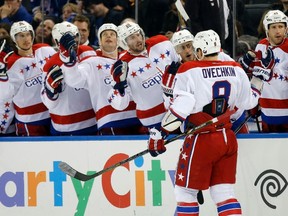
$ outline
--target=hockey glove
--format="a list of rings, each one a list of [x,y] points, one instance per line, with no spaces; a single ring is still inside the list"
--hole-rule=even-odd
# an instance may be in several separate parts
[[[113,78],[116,83],[114,86],[114,89],[117,89],[121,95],[124,95],[125,91],[125,89],[128,85],[127,84],[127,80],[128,66],[127,62],[125,62],[121,60],[117,60],[114,64],[111,70]]]
[[[8,77],[6,71],[7,73],[7,69],[5,63],[4,63],[0,61],[0,81],[3,81],[4,82],[8,80]]]
[[[164,94],[168,97],[173,97],[173,89],[175,81],[175,76],[179,67],[180,67],[180,63],[179,62],[175,62],[173,61],[170,65],[165,68],[165,71],[163,75],[162,76],[162,87]]]
[[[240,57],[238,61],[241,65],[245,71],[248,75],[252,73],[254,65],[254,60],[256,57],[256,53],[253,51],[250,50],[246,53],[241,57]]]
[[[3,38],[1,39],[0,40],[0,81],[7,81],[8,79],[7,73],[7,69],[6,65],[8,56],[12,54],[13,53],[13,49],[11,45],[6,41],[7,40]]]
[[[52,100],[56,100],[58,97],[60,92],[62,92],[62,83],[61,83],[64,77],[62,71],[60,67],[56,65],[52,66],[54,67],[51,67],[45,79],[44,85],[47,96]]]
[[[76,63],[77,55],[77,43],[76,43],[74,35],[70,32],[66,32],[61,38],[59,42],[60,42],[60,46],[59,47],[60,51],[59,56],[62,62],[67,66],[72,66]]]
[[[261,116],[261,110],[258,104],[257,106],[249,110],[248,111],[249,115],[253,118],[256,119],[260,116]]]
[[[161,134],[161,132],[154,128],[153,128],[151,129],[150,130],[150,135],[148,143],[148,149],[151,156],[154,157],[158,156],[160,154],[164,153],[166,150],[166,148],[164,144],[164,140]]]
[[[264,57],[263,59],[262,52],[258,53],[257,52],[257,57],[255,60],[255,65],[253,69],[253,75],[261,79],[262,80],[267,81],[271,80],[272,76],[272,70],[275,64],[275,60],[273,52],[271,48],[269,47],[267,50],[265,59]]]

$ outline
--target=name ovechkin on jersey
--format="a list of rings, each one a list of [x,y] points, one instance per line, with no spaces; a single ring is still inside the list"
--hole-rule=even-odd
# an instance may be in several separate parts
[[[235,69],[232,67],[217,67],[215,68],[203,68],[202,71],[203,78],[214,78],[228,76],[236,76]]]

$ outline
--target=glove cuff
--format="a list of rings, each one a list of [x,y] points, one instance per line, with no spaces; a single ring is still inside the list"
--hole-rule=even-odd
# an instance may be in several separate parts
[[[251,80],[251,87],[252,89],[257,91],[259,94],[260,95],[262,91],[263,87],[263,80],[258,77],[253,76]]]
[[[126,80],[125,80],[123,81],[122,81],[118,83],[117,82],[114,86],[114,89],[117,89],[121,95],[124,95],[125,93],[125,89],[128,85]]]
[[[45,90],[47,96],[50,100],[54,100],[53,101],[58,99],[59,95],[59,93],[55,93],[51,91],[47,88]]]
[[[60,60],[64,63],[65,66],[70,67],[74,66],[76,63],[76,61],[72,61],[71,63],[71,59],[70,56],[66,56],[62,53],[60,51],[59,56]]]
[[[173,97],[173,89],[166,86],[162,84],[161,87],[162,85],[162,89],[165,95],[169,97]]]
[[[5,72],[5,74],[1,74],[0,72],[0,82],[4,82],[8,81],[8,76]]]

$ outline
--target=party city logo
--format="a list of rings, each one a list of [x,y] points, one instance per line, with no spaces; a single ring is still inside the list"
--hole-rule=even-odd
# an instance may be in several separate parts
[[[77,206],[75,210],[75,216],[81,216],[85,215],[85,211],[89,200],[95,179],[84,182],[75,179],[67,180],[67,175],[58,168],[59,161],[52,161],[53,167],[51,171],[6,171],[0,174],[0,205],[7,207],[33,207],[40,205],[39,200],[48,200],[38,196],[48,196],[38,191],[43,190],[44,184],[49,184],[49,188],[53,188],[53,200],[55,208],[63,206],[63,201],[68,194],[67,190],[63,196],[63,187],[67,184],[72,184],[77,198]],[[175,170],[165,170],[161,169],[161,160],[147,160],[151,165],[149,169],[144,168],[144,157],[138,157],[132,162],[123,164],[121,169],[124,169],[122,182],[126,175],[135,182],[130,185],[125,194],[118,194],[114,189],[117,182],[111,180],[114,170],[105,173],[100,177],[103,194],[109,203],[116,208],[125,208],[130,207],[132,203],[137,206],[144,206],[149,205],[158,206],[162,206],[162,197],[163,183],[167,181],[171,183],[171,188],[173,186]],[[130,155],[119,153],[111,156],[106,162],[103,168],[104,169],[120,161],[127,159]],[[152,203],[147,203],[146,193],[151,194],[152,198],[149,197]],[[87,171],[88,176],[96,172],[94,171]],[[12,184],[13,192],[9,191]],[[70,191],[68,196],[71,196]]]

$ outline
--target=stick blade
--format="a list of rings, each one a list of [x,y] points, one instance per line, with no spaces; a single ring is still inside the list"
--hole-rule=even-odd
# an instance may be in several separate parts
[[[58,166],[64,173],[74,178],[77,172],[75,169],[74,169],[69,165],[65,162],[61,161]]]
[[[98,176],[100,174],[96,173],[91,175],[86,175],[80,172],[79,172],[73,168],[68,164],[65,162],[61,161],[58,166],[59,166],[60,169],[66,174],[73,178],[77,179],[81,181],[87,181]]]

